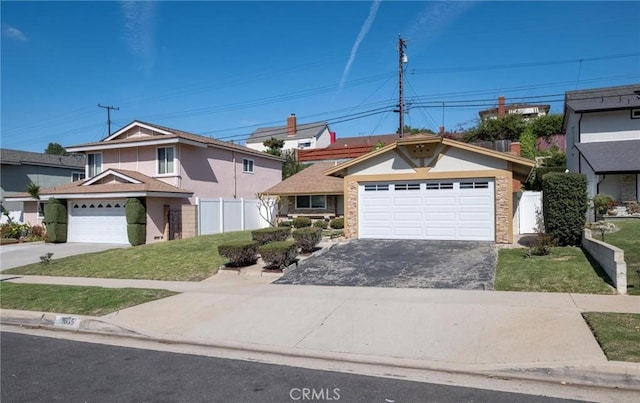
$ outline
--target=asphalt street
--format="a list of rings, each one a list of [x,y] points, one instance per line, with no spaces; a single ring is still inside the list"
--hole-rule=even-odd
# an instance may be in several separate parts
[[[217,358],[111,346],[6,332],[1,333],[1,401],[6,402],[71,402],[244,402],[294,402],[298,401],[383,402],[389,403],[412,402],[501,402],[517,403],[570,401],[538,396],[374,377]]]

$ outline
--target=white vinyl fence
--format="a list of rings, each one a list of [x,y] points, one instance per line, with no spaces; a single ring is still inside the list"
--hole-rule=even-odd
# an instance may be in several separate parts
[[[519,234],[530,234],[536,232],[537,224],[537,212],[542,212],[542,191],[524,191],[521,196],[518,208],[519,214]]]
[[[261,204],[259,199],[228,199],[218,198],[216,199],[197,199],[198,211],[198,235],[214,234],[226,232],[264,228],[269,226],[268,221],[260,215]],[[263,207],[263,216],[267,216],[265,212]]]

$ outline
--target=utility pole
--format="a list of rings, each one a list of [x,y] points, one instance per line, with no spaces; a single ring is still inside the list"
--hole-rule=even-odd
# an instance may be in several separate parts
[[[111,133],[111,126],[110,111],[113,110],[119,110],[119,107],[109,106],[105,106],[98,104],[98,107],[107,109],[108,121],[107,120],[108,128],[108,134],[110,137]]]
[[[398,41],[399,65],[399,101],[398,108],[397,112],[399,113],[399,136],[401,139],[404,135],[404,116],[405,110],[403,91],[403,73],[404,71],[403,64],[407,62],[407,57],[405,53],[406,45],[406,41],[399,36]]]

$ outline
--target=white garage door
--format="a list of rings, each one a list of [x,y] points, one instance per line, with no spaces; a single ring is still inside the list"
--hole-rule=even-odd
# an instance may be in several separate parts
[[[128,244],[127,227],[125,213],[125,200],[70,200],[68,204],[69,214],[68,237],[68,242],[106,243],[123,244]]]
[[[486,179],[466,179],[464,180],[450,180],[403,182],[374,182],[361,184],[359,188],[359,238],[386,239],[462,240],[495,241],[495,212],[494,181]]]

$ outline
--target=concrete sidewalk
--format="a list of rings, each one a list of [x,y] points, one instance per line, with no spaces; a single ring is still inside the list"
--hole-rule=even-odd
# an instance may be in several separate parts
[[[76,255],[103,251],[111,249],[128,247],[131,245],[117,244],[76,243],[56,243],[34,242],[25,242],[16,244],[4,245],[0,246],[0,271],[7,269],[40,262],[40,257],[49,253],[53,253],[53,259]]]
[[[549,293],[530,293],[460,290],[306,286],[268,284],[273,278],[225,271],[203,282],[191,283],[130,280],[55,278],[55,283],[117,287],[167,288],[182,294],[115,312],[100,318],[84,318],[85,330],[127,334],[174,343],[190,343],[299,357],[313,357],[326,360],[376,363],[384,365],[439,370],[516,375],[527,378],[540,378],[556,381],[558,375],[572,383],[636,389],[640,390],[640,364],[608,362],[580,313],[590,311],[640,313],[640,297]],[[2,323],[51,324],[51,315],[2,310]],[[54,278],[23,276],[18,282],[53,282]]]

